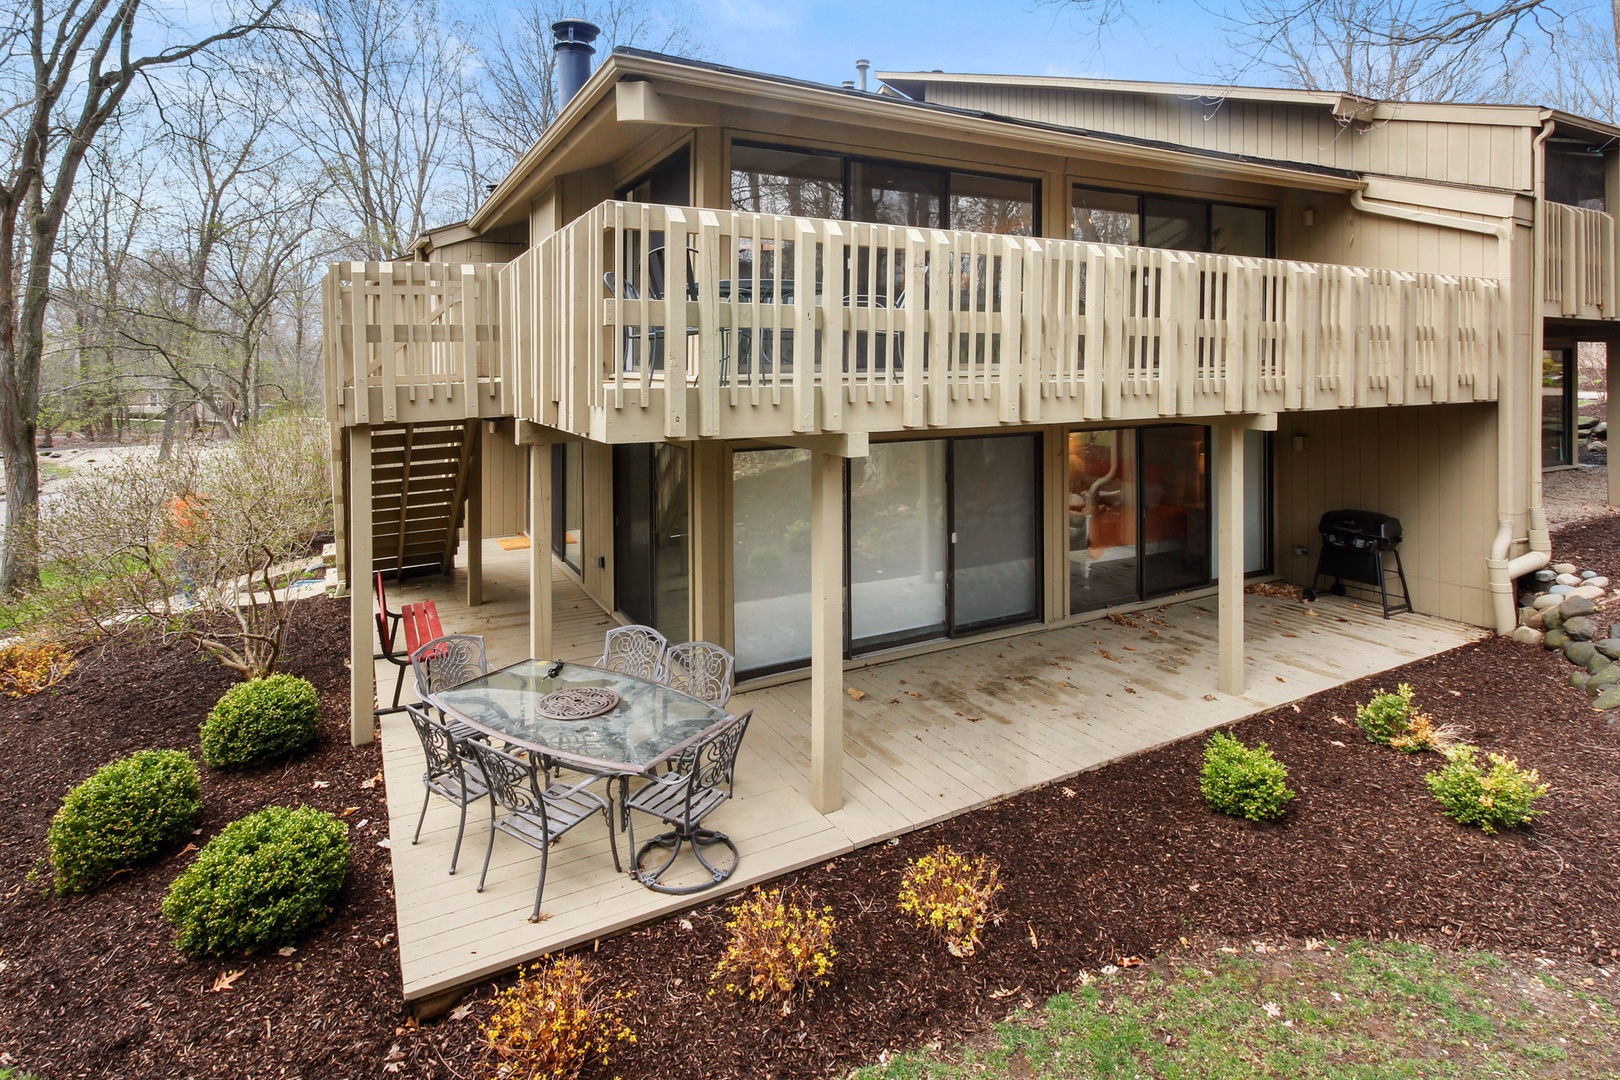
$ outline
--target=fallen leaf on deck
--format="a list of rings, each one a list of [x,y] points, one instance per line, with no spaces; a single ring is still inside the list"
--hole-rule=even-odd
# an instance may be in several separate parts
[[[858,702],[864,699],[868,694],[854,687],[849,687],[846,691],[849,697],[853,700]]]
[[[213,982],[210,992],[218,992],[229,991],[233,989],[233,984],[245,974],[245,970],[235,970],[220,973]]]
[[[1129,686],[1126,686],[1123,688],[1126,693],[1135,695],[1137,692],[1135,689]]]
[[[1113,661],[1117,659],[1106,649],[1099,650],[1099,655],[1108,660]]]
[[[905,694],[915,699],[920,699],[923,695],[919,692],[907,690]]]

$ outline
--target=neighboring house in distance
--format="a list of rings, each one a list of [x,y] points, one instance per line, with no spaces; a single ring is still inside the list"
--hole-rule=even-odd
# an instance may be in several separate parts
[[[1415,610],[1506,631],[1515,621],[1511,577],[1545,566],[1550,546],[1540,497],[1542,467],[1570,460],[1573,345],[1613,338],[1617,304],[1613,207],[1620,203],[1620,128],[1538,107],[1385,103],[1321,92],[1236,89],[1072,79],[891,73],[865,93],[620,48],[587,77],[552,126],[468,222],[425,235],[412,262],[339,265],[327,279],[328,385],[348,573],[449,568],[465,534],[534,534],[530,648],[548,656],[553,553],[607,612],[735,650],[743,683],[811,677],[813,804],[837,805],[843,667],[1007,631],[1077,622],[1174,594],[1218,595],[1222,692],[1243,687],[1242,591],[1246,573],[1311,583],[1323,511],[1349,507],[1397,515]],[[371,590],[353,588],[356,735],[369,738]],[[469,544],[469,589],[477,602],[479,544]]]

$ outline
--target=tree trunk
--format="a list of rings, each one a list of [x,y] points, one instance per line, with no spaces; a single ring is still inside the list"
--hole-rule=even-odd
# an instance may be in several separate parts
[[[38,512],[39,482],[38,456],[35,444],[35,420],[31,417],[17,416],[12,408],[0,408],[0,452],[3,456],[6,476],[6,515],[5,542],[0,557],[0,591],[11,595],[38,580],[38,558],[30,533]]]
[[[172,396],[165,410],[158,455],[159,462],[168,461],[172,455],[176,420],[179,404],[176,397]]]

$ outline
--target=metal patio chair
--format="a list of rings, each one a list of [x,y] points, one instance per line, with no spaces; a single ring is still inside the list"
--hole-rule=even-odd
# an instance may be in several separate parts
[[[605,799],[583,789],[596,780],[596,776],[572,786],[552,782],[534,761],[520,757],[484,743],[472,742],[467,744],[484,775],[496,799],[508,812],[498,817],[492,812],[489,839],[478,891],[484,889],[497,831],[511,836],[540,851],[541,865],[534,908],[528,921],[539,921],[551,845],[574,827],[599,812],[603,817],[616,872],[623,872],[617,852],[609,805]]]
[[[612,628],[605,634],[604,651],[596,663],[598,667],[653,681],[658,681],[668,646],[668,640],[655,629],[641,624]]]
[[[467,747],[478,744],[470,729],[462,728],[463,734],[433,718],[424,705],[412,703],[403,706],[417,732],[426,758],[426,768],[423,775],[424,799],[412,844],[418,844],[429,802],[435,794],[459,807],[460,817],[449,873],[455,875],[464,833],[468,805],[490,796],[489,788],[477,771],[468,767]]]
[[[724,707],[731,696],[735,659],[730,652],[712,642],[694,641],[670,646],[665,655],[660,681],[674,689],[682,691],[718,707]]]
[[[416,680],[416,693],[421,701],[428,703],[431,694],[445,690],[488,673],[489,667],[485,650],[485,640],[481,635],[443,635],[423,644],[409,656]],[[448,723],[458,738],[474,734],[474,729],[447,716],[435,706],[441,721]]]
[[[679,895],[698,892],[726,880],[734,871],[740,858],[736,845],[726,834],[702,828],[704,818],[731,797],[737,755],[753,711],[748,709],[678,755],[667,775],[651,779],[626,800],[625,810],[644,812],[674,827],[636,848],[633,827],[633,814],[626,814],[633,874],[645,885],[656,892]],[[692,886],[662,885],[660,878],[674,863],[684,844],[688,846],[712,879]],[[661,866],[649,872],[642,869],[642,859],[653,847],[668,847],[671,853]],[[730,864],[721,869],[704,856],[704,850],[719,845],[731,850]]]

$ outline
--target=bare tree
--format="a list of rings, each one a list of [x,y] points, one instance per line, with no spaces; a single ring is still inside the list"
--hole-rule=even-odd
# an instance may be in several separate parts
[[[157,69],[189,59],[222,42],[237,39],[270,25],[283,0],[244,0],[240,18],[227,18],[218,30],[199,34],[143,7],[141,0],[2,0],[0,19],[5,43],[0,50],[0,123],[8,158],[0,191],[0,279],[7,287],[0,295],[0,450],[5,460],[8,520],[26,526],[38,512],[39,474],[35,442],[45,325],[57,241],[83,158],[108,122],[117,114],[131,87]],[[8,528],[0,555],[0,591],[10,593],[38,578],[37,562],[29,546],[13,541],[14,530]],[[139,56],[136,41],[160,43],[158,50]]]
[[[552,0],[522,0],[483,46],[484,92],[478,114],[481,121],[479,134],[493,149],[491,178],[499,179],[540,137],[564,104],[558,99],[551,25],[562,18],[585,18],[603,28],[598,51],[624,45],[700,58],[704,53],[696,10],[682,3],[650,3],[645,0],[612,0],[580,6]]]

